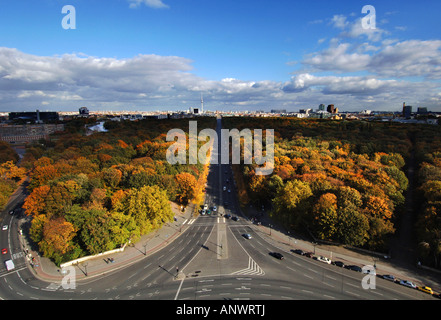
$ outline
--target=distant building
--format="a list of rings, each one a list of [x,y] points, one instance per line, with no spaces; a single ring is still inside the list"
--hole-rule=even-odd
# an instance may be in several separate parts
[[[418,107],[417,112],[417,114],[426,114],[428,113],[428,109],[425,107]]]
[[[273,109],[272,108],[271,113],[287,113],[286,109]]]
[[[82,117],[89,117],[89,112],[88,108],[84,107],[80,107],[82,108],[79,108],[79,115]]]
[[[10,112],[9,115],[9,120],[14,121],[32,122],[36,123],[40,123],[57,121],[59,120],[59,116],[57,112],[41,112],[37,109],[36,112]]]
[[[327,111],[328,112],[332,114],[335,114],[336,112],[335,106],[333,104],[330,104],[329,106],[328,104]]]
[[[47,139],[50,134],[57,132],[64,131],[64,124],[35,124],[31,125],[8,125],[0,126],[0,140],[13,144],[24,144],[41,139]]]
[[[406,106],[405,102],[404,104],[403,102],[403,109],[402,114],[404,118],[409,119],[411,117],[412,113],[412,106]]]
[[[320,104],[318,110],[319,111],[325,111],[325,105],[324,104]]]

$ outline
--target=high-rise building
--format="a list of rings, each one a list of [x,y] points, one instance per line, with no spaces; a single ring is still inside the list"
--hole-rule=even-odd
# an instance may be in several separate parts
[[[325,111],[325,105],[324,104],[320,104],[318,110],[319,111]]]
[[[412,111],[412,106],[406,106],[405,101],[403,104],[403,117],[408,119],[409,118],[411,117]]]
[[[335,108],[333,104],[329,104],[331,105],[328,105],[327,110],[329,113],[335,113]]]

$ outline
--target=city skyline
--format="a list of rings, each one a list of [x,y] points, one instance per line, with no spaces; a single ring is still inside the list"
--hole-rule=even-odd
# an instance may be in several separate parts
[[[3,3],[0,17],[0,111],[32,111],[38,110],[74,111],[83,106],[93,110],[186,110],[199,107],[203,96],[205,110],[259,110],[284,109],[291,111],[333,104],[342,111],[399,111],[404,101],[415,108],[424,107],[435,112],[441,112],[441,23],[437,17],[441,3],[427,0],[422,7],[404,0],[398,5],[392,1],[318,1],[314,3],[282,0],[278,1],[124,0],[90,2],[78,0],[67,3],[46,0],[38,3],[27,1]],[[371,11],[362,11],[368,4]]]

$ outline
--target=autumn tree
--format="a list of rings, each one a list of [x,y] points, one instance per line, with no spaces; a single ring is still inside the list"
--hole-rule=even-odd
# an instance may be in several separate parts
[[[72,240],[76,234],[76,231],[73,225],[65,220],[62,216],[54,219],[50,219],[44,224],[43,233],[43,239],[39,243],[39,249],[43,252],[44,256],[54,259],[55,263],[59,264],[63,261],[63,257],[66,253],[74,248]]]
[[[185,204],[187,203],[196,196],[197,181],[195,177],[191,174],[186,172],[182,172],[182,173],[177,174],[175,178],[177,183],[177,199],[178,199],[180,203],[184,203]]]

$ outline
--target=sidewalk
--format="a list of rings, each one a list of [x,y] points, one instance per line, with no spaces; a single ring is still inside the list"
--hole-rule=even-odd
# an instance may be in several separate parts
[[[357,265],[361,267],[368,265],[375,266],[377,275],[383,275],[387,274],[392,275],[401,280],[406,280],[411,281],[418,286],[425,285],[430,287],[437,293],[441,293],[441,273],[420,269],[415,265],[410,265],[402,263],[391,258],[385,259],[384,256],[359,252],[337,245],[326,245],[313,243],[292,235],[287,234],[281,227],[277,226],[254,208],[247,208],[249,218],[260,214],[262,225],[253,225],[254,230],[263,238],[283,251],[293,253],[289,250],[300,249],[306,252],[312,252],[316,256],[323,256],[335,261],[341,261],[346,265]]]
[[[124,251],[89,259],[74,266],[76,271],[76,280],[79,281],[92,278],[98,276],[123,268],[140,260],[156,252],[177,238],[185,229],[189,220],[193,218],[194,204],[187,205],[185,212],[181,212],[180,208],[176,204],[172,203],[172,210],[176,220],[165,224],[162,228],[142,237],[137,243],[127,246]],[[25,263],[33,272],[37,278],[49,282],[61,283],[63,276],[61,268],[57,267],[50,259],[39,256],[36,251],[31,250],[28,243],[24,241],[25,250],[33,257],[33,267],[30,266],[31,259]]]

